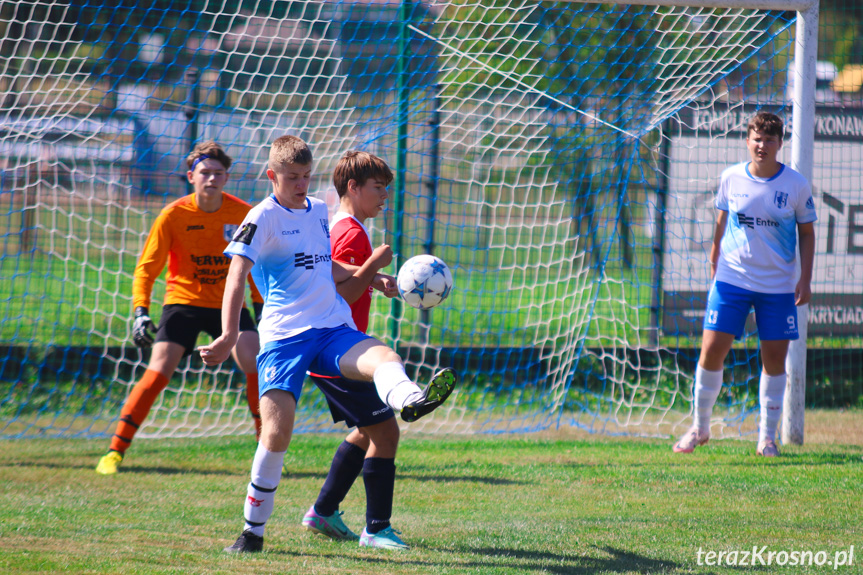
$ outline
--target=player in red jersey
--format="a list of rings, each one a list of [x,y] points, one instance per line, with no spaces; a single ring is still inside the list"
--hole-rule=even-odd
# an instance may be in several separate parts
[[[327,378],[312,374],[312,379],[327,398],[334,421],[342,421],[354,428],[336,451],[329,473],[315,503],[304,516],[302,523],[306,528],[335,539],[360,540],[360,546],[388,548],[408,548],[390,525],[395,477],[395,459],[400,431],[393,412],[369,386],[341,378]],[[387,186],[394,180],[391,170],[383,160],[367,152],[351,151],[341,158],[334,171],[333,181],[341,202],[330,226],[332,256],[334,260],[378,272],[392,261],[391,247],[385,244],[373,249],[365,222],[381,213],[388,198]],[[361,472],[363,476],[367,499],[366,524],[361,536],[357,536],[342,521],[339,506]],[[338,292],[351,306],[352,317],[359,331],[367,332],[373,290],[371,286],[349,281],[337,285]],[[395,278],[388,276],[386,296],[393,297],[398,294]]]
[[[250,209],[249,204],[223,191],[232,161],[219,144],[209,141],[198,144],[187,158],[187,177],[195,192],[166,205],[154,222],[135,270],[133,286],[133,340],[137,346],[152,349],[150,361],[144,374],[131,391],[125,403],[108,451],[100,460],[96,472],[107,476],[116,472],[137,430],[144,421],[157,397],[164,390],[183,357],[192,353],[199,333],[205,331],[215,338],[221,334],[221,306],[230,259],[222,253]],[[246,376],[248,404],[255,422],[256,434],[260,436],[260,423],[256,356],[260,347],[256,325],[247,309],[241,315],[241,334],[232,356]],[[150,299],[154,283],[168,264],[166,295],[160,322],[157,331],[149,315]],[[250,279],[253,303],[257,313],[263,303],[261,295]]]

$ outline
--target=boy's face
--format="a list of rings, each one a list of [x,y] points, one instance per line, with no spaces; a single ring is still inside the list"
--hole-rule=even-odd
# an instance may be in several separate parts
[[[775,162],[779,151],[782,145],[782,141],[780,137],[776,135],[770,135],[760,131],[751,130],[748,134],[746,141],[752,162],[760,166],[772,166]]]
[[[304,209],[306,205],[306,200],[311,177],[311,165],[295,164],[288,164],[276,171],[268,169],[266,174],[273,184],[274,192],[280,204],[291,209]]]
[[[220,196],[228,180],[228,172],[221,162],[212,158],[207,158],[197,163],[193,170],[187,171],[187,178],[190,184],[192,184],[194,191],[199,200],[212,200]]]
[[[358,219],[362,220],[376,217],[385,208],[388,197],[387,186],[385,182],[374,178],[370,178],[361,185],[358,185],[355,180],[350,180],[348,184],[348,188],[354,207],[355,215]]]

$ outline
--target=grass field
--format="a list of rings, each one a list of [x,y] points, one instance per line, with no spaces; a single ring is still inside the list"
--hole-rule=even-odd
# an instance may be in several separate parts
[[[27,440],[3,442],[0,454],[0,573],[178,573],[440,574],[739,573],[751,568],[699,565],[697,552],[765,549],[771,551],[825,552],[829,560],[855,546],[854,565],[837,567],[837,573],[863,573],[863,512],[860,505],[863,480],[863,411],[808,413],[806,446],[785,446],[782,459],[755,458],[753,441],[715,441],[689,456],[672,455],[668,439],[613,439],[573,435],[442,437],[406,435],[400,449],[394,523],[413,548],[407,552],[377,552],[315,536],[301,529],[299,519],[314,499],[340,435],[298,435],[291,447],[263,555],[235,557],[220,552],[239,535],[245,487],[254,446],[250,438],[137,441],[118,476],[100,477],[92,471],[105,446],[105,440]],[[365,510],[361,481],[343,504],[347,525],[359,530]],[[762,573],[823,573],[835,571],[832,566],[772,566],[753,568]]]

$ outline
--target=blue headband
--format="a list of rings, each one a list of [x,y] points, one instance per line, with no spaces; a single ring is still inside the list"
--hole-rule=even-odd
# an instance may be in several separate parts
[[[206,155],[201,155],[201,156],[194,160],[191,166],[190,171],[194,171],[194,170],[198,163],[202,162],[203,160],[210,159],[210,156]]]

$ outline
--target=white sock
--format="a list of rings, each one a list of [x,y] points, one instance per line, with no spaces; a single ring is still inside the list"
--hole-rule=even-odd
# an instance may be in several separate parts
[[[422,390],[408,378],[402,364],[398,362],[386,362],[377,367],[373,375],[373,380],[379,395],[383,402],[395,410],[400,410],[417,398],[422,396]]]
[[[762,370],[759,387],[760,398],[759,442],[769,439],[775,441],[775,434],[781,415],[787,378],[786,374],[770,376]]]
[[[696,370],[693,397],[695,416],[694,416],[696,428],[701,432],[709,433],[712,410],[722,386],[723,370],[715,371],[708,371],[698,365]]]
[[[272,514],[274,503],[275,492],[281,478],[284,459],[286,452],[270,452],[259,442],[254,459],[251,474],[251,481],[248,486],[244,509],[245,525],[243,530],[249,530],[256,535],[263,536],[266,522]]]

